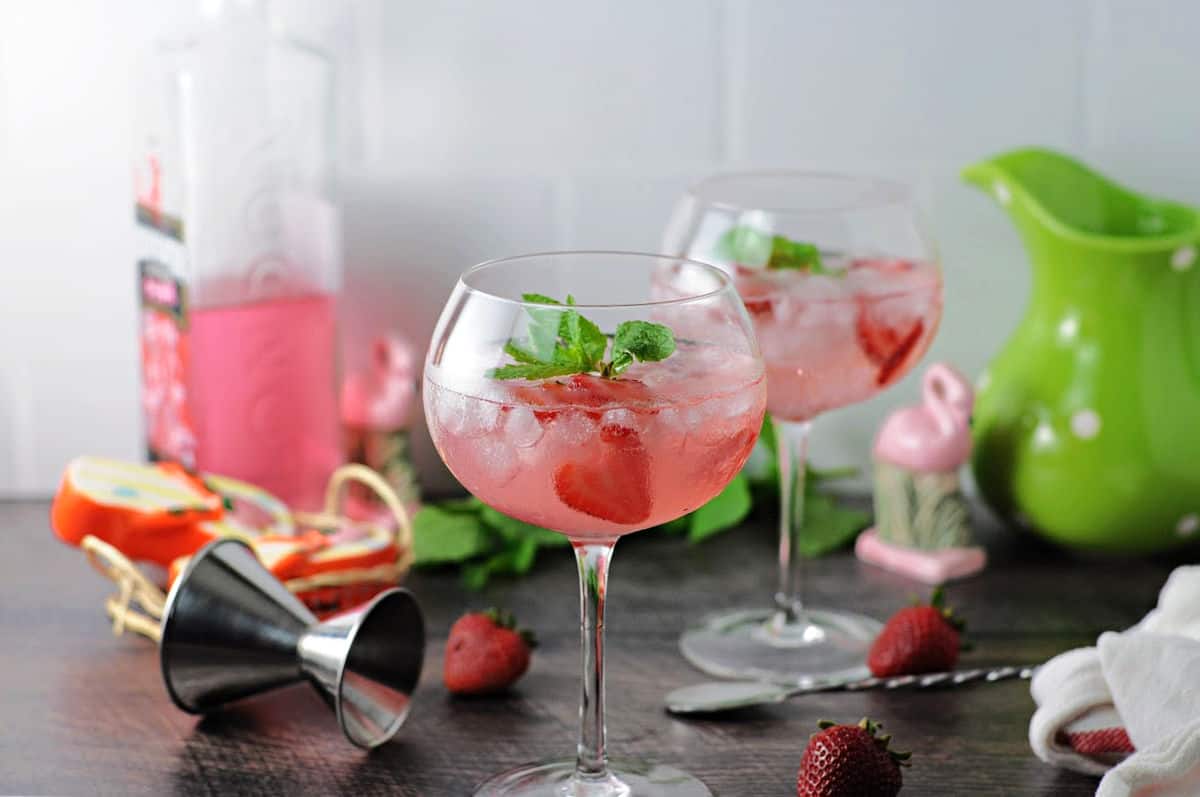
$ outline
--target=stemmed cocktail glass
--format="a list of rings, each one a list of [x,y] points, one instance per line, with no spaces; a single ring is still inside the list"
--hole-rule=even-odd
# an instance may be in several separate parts
[[[773,607],[721,614],[686,632],[680,643],[684,655],[700,669],[719,676],[804,684],[866,676],[865,655],[880,626],[874,619],[847,611],[810,608],[802,601],[797,543],[803,533],[806,445],[812,420],[822,412],[865,400],[900,379],[921,357],[936,331],[942,308],[942,282],[933,246],[921,228],[910,193],[904,186],[881,180],[826,174],[777,171],[716,176],[694,186],[679,202],[665,236],[664,252],[714,263],[732,275],[752,319],[768,372],[768,410],[776,430],[781,499],[778,584]]]
[[[561,532],[572,541],[580,574],[583,686],[580,733],[576,760],[532,764],[498,775],[481,786],[477,795],[612,797],[619,795],[708,795],[702,782],[674,768],[635,761],[609,764],[605,745],[603,635],[608,568],[614,545],[621,536],[680,517],[718,494],[743,465],[757,438],[766,404],[764,369],[749,319],[730,278],[716,267],[679,258],[614,252],[566,252],[532,255],[489,262],[470,269],[461,278],[441,314],[426,361],[424,401],[431,434],[441,456],[459,481],[483,502],[515,518]],[[670,286],[670,298],[657,294],[661,285]]]

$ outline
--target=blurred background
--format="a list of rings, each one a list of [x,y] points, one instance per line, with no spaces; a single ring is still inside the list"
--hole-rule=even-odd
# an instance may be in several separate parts
[[[1028,263],[1010,223],[991,201],[959,181],[964,164],[1026,143],[1054,147],[1080,157],[1118,180],[1183,202],[1200,203],[1200,106],[1193,94],[1200,63],[1200,5],[1179,0],[917,0],[903,3],[802,0],[613,0],[603,3],[545,1],[278,0],[271,7],[271,24],[280,32],[328,51],[335,65],[337,194],[345,221],[344,368],[360,367],[371,337],[392,328],[424,347],[447,294],[459,272],[483,259],[546,249],[588,247],[657,250],[674,201],[688,184],[713,171],[774,166],[875,173],[912,184],[942,253],[946,314],[928,359],[948,359],[974,378],[1020,318],[1029,285]],[[204,3],[169,0],[0,0],[0,496],[49,495],[68,459],[83,452],[137,460],[142,454],[132,178],[137,65],[151,43],[196,15]],[[823,466],[867,463],[872,435],[886,411],[915,398],[919,368],[900,386],[864,404],[828,414],[817,427],[812,459]],[[417,440],[416,460],[434,490],[450,484],[422,432]]]

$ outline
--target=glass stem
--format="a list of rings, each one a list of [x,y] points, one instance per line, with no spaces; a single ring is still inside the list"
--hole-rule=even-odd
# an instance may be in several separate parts
[[[773,418],[776,440],[780,486],[780,531],[778,561],[779,579],[775,601],[781,615],[778,619],[784,623],[791,624],[801,620],[803,616],[802,575],[803,559],[796,548],[803,529],[807,448],[811,421],[793,422],[781,421]]]
[[[583,686],[580,709],[580,732],[578,745],[575,777],[577,784],[604,784],[609,780],[606,744],[604,673],[604,613],[608,568],[616,540],[610,542],[591,544],[574,544],[580,579],[582,659]]]

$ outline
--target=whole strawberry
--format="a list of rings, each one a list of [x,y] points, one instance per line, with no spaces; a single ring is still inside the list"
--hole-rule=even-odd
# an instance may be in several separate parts
[[[457,694],[486,694],[500,691],[512,685],[523,675],[529,666],[531,650],[537,645],[532,631],[518,629],[513,615],[509,612],[493,608],[486,611],[467,614],[458,619],[450,630],[444,659],[443,674],[444,685],[451,692]]]
[[[891,736],[875,736],[881,725],[864,718],[856,725],[838,725],[830,721],[820,721],[820,731],[812,735],[803,755],[797,781],[797,797],[894,797],[902,787],[901,766],[907,766],[911,753],[897,753],[887,749]]]
[[[939,587],[934,592],[928,605],[916,605],[902,609],[890,618],[874,642],[868,654],[868,666],[875,677],[884,677],[945,671],[954,668],[963,646],[960,635],[965,629],[965,622],[955,616],[952,610],[943,606],[943,590]]]

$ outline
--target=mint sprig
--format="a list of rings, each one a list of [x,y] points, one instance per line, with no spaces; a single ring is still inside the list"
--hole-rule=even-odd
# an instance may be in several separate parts
[[[824,267],[819,249],[815,244],[791,240],[781,235],[772,235],[747,226],[736,226],[725,232],[717,242],[716,249],[718,256],[727,261],[750,267],[764,267],[770,270],[790,269],[825,275],[837,273]]]
[[[612,337],[612,349],[609,361],[604,359],[609,347],[609,337],[593,322],[574,309],[575,299],[568,294],[566,305],[542,294],[526,293],[522,297],[525,302],[547,306],[527,309],[528,316],[527,337],[523,340],[509,339],[504,346],[504,351],[516,362],[488,370],[486,375],[494,379],[523,379],[536,380],[579,373],[597,373],[606,378],[615,378],[636,361],[661,361],[675,352],[676,344],[672,331],[664,325],[645,321],[628,321],[620,323]]]

